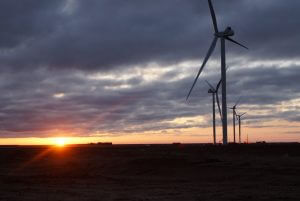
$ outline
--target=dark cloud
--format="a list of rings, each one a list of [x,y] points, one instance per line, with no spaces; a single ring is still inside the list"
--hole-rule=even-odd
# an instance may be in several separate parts
[[[29,0],[25,2],[19,2],[15,0],[5,0],[0,2],[1,16],[0,24],[1,28],[0,39],[0,46],[3,51],[7,51],[12,50],[26,44],[26,42],[30,43],[34,43],[36,39],[40,39],[44,37],[49,37],[59,24],[59,20],[60,16],[59,11],[62,5],[61,1],[54,0],[52,1],[43,0],[39,1],[33,0]],[[53,17],[57,19],[58,20],[53,20]]]
[[[157,1],[131,0],[125,3],[119,0],[113,1],[103,0],[99,1],[91,0],[87,1],[69,0],[73,5],[66,6],[66,2],[60,1],[37,1],[32,0],[25,3],[17,3],[13,1],[1,1],[1,12],[3,16],[0,22],[1,27],[0,43],[2,51],[0,55],[3,67],[34,68],[48,66],[54,68],[74,68],[86,70],[106,70],[148,62],[173,63],[184,60],[201,58],[205,53],[213,36],[212,25],[206,0],[197,1],[193,0],[186,1],[174,0]],[[259,58],[285,58],[298,57],[299,53],[298,42],[298,27],[299,21],[298,12],[299,2],[283,2],[278,0],[258,1],[231,1],[214,2],[220,29],[230,24],[236,31],[236,39],[248,45],[252,51],[247,52],[234,45],[229,46],[232,54]]]
[[[246,69],[234,70],[229,73],[229,85],[230,91],[238,100],[238,96],[242,96],[242,101],[246,104],[275,104],[295,98],[300,95],[300,88],[299,88],[296,80],[299,78],[300,74],[299,66],[292,66],[288,68],[269,67],[247,68]]]

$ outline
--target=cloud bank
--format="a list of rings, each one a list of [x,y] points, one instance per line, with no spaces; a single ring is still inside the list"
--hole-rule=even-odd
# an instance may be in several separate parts
[[[190,0],[186,1],[176,0],[153,1],[139,0],[130,0],[125,2],[120,0],[89,0],[85,1],[73,0],[60,1],[32,0],[22,2],[3,0],[0,4],[1,17],[0,48],[0,129],[2,137],[47,137],[60,130],[75,136],[91,136],[105,134],[115,135],[153,131],[177,130],[196,127],[210,127],[211,98],[207,93],[206,79],[215,84],[219,78],[219,52],[217,48],[195,89],[190,100],[186,103],[185,98],[205,54],[211,42],[213,31],[207,1]],[[285,2],[277,0],[267,0],[263,2],[257,0],[214,1],[219,26],[224,28],[230,24],[236,33],[235,39],[249,47],[251,51],[246,51],[233,44],[228,44],[228,98],[229,104],[233,104],[238,98],[242,97],[241,111],[249,111],[247,125],[260,127],[262,121],[279,120],[299,123],[299,100],[300,88],[297,81],[300,76],[299,39],[299,28],[300,18],[298,10],[300,2]]]

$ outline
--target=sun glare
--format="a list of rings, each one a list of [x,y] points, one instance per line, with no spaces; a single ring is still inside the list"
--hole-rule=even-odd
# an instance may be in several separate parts
[[[66,139],[64,138],[56,138],[55,141],[55,145],[61,147],[62,147],[66,145]]]

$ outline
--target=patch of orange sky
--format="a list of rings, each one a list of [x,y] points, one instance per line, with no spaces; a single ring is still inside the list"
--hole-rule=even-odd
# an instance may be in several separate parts
[[[125,134],[123,135],[119,134],[115,137],[112,135],[106,135],[107,137],[96,136],[92,137],[76,137],[58,136],[63,138],[66,144],[83,144],[101,142],[111,142],[114,144],[158,144],[178,142],[185,143],[208,143],[212,142],[212,128],[208,128],[193,128],[178,130],[167,130],[167,132],[163,132],[159,131],[154,133],[152,132],[146,132],[142,134]],[[256,128],[242,127],[242,142],[246,142],[248,137],[249,142],[263,141],[272,142],[300,142],[299,124],[297,125],[286,122],[278,123],[277,121],[278,127],[270,127]],[[34,137],[26,138],[0,138],[0,145],[53,145],[57,144],[58,135],[57,137],[43,138]],[[222,142],[221,127],[217,127],[217,142]],[[228,138],[231,143],[233,135],[232,127],[228,127]],[[236,127],[236,135],[238,140],[238,127]]]

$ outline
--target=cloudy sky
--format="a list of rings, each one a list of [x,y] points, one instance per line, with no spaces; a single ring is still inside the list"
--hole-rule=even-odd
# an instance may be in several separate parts
[[[121,138],[125,136],[135,136],[135,140],[143,135],[153,139],[161,137],[172,141],[183,138],[190,142],[202,142],[211,141],[211,97],[207,92],[208,88],[204,81],[208,80],[215,85],[220,78],[220,57],[219,44],[203,72],[189,100],[185,98],[213,37],[213,30],[207,0],[50,0],[28,0],[24,1],[8,0],[0,0],[0,94],[0,138],[52,137],[61,135],[83,137],[102,137]],[[235,31],[234,39],[248,46],[250,50],[246,50],[227,42],[228,88],[228,105],[232,105],[241,96],[241,102],[237,112],[248,112],[243,121],[244,129],[253,140],[267,139],[273,141],[300,141],[300,44],[300,2],[292,0],[213,0],[220,30],[230,25]],[[230,124],[232,115],[229,110],[228,119]],[[229,126],[229,136],[233,132]]]

